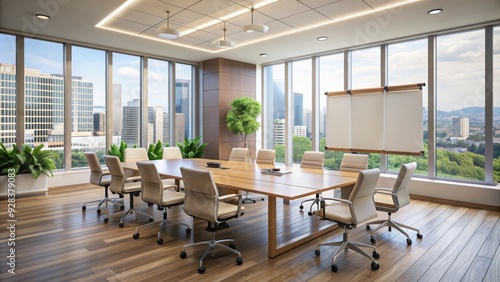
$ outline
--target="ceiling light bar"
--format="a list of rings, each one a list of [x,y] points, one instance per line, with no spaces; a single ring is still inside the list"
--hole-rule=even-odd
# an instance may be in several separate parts
[[[45,20],[49,20],[50,18],[50,16],[43,14],[35,14],[35,16],[39,19]]]
[[[433,9],[427,12],[429,13],[427,14],[431,15],[435,15],[440,13],[443,12],[443,9]]]
[[[100,27],[106,23],[112,18],[119,13],[129,5],[136,0],[127,0],[127,1],[111,13],[98,23],[95,27]]]

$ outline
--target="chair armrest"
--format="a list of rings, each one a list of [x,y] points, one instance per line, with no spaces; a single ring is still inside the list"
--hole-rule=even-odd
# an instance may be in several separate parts
[[[139,176],[130,176],[132,177],[127,177],[126,182],[130,182],[141,181],[141,177]]]
[[[110,175],[110,171],[108,170],[102,170],[101,174],[104,175]]]
[[[229,194],[225,195],[219,196],[218,200],[224,202],[226,200],[231,198],[238,197],[238,199],[241,199],[241,195],[239,194]]]
[[[387,188],[375,188],[374,193],[378,193],[390,195],[396,195],[393,193],[393,189]]]

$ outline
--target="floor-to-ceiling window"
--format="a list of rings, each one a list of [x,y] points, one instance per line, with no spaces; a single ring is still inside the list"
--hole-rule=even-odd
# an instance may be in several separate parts
[[[266,126],[264,130],[265,138],[264,136],[265,148],[276,150],[276,162],[281,164],[285,163],[285,142],[287,137],[285,133],[285,87],[284,83],[285,75],[284,73],[285,69],[284,64],[278,64],[276,65],[266,66],[264,69],[264,92],[266,93],[264,96],[265,110]]]
[[[113,116],[112,120],[113,136],[113,144],[119,144],[122,140],[130,147],[136,145],[140,148],[141,144],[140,135],[141,125],[141,57],[118,53],[113,53],[113,95]]]
[[[352,80],[351,85],[351,89],[357,89],[379,87],[381,86],[381,60],[380,58],[381,54],[380,47],[374,47],[352,51],[352,61],[351,74]],[[369,161],[368,168],[376,168],[380,167],[380,154],[370,153],[369,156]]]
[[[147,143],[150,144],[159,142],[160,140],[164,146],[169,144],[169,130],[170,126],[169,119],[169,62],[155,59],[148,59],[148,135],[147,133],[148,138]]]
[[[26,38],[24,54],[25,58],[25,138],[24,143],[33,146],[44,144],[44,149],[53,150],[59,155],[55,163],[58,169],[64,168],[64,90],[64,83],[63,44],[36,39]]]
[[[291,96],[292,104],[292,122],[293,127],[292,138],[292,164],[300,164],[302,159],[303,153],[312,149],[312,131],[312,80],[312,62],[310,58],[306,60],[295,61],[291,63],[292,71],[292,87]]]
[[[4,34],[0,34],[0,60],[0,142],[9,149],[14,144],[16,144],[16,65],[16,37],[14,36]]]
[[[319,138],[320,136],[319,150],[325,152],[325,157],[324,168],[332,170],[338,170],[339,168],[343,153],[336,151],[325,151],[326,141],[327,121],[326,123],[327,96],[323,93],[328,92],[347,90],[344,87],[344,54],[342,53],[322,56],[319,59],[319,114]]]
[[[72,111],[71,138],[72,160],[72,168],[85,167],[88,165],[84,155],[85,152],[95,152],[103,165],[104,163],[103,157],[106,152],[106,77],[106,55],[105,51],[76,46],[72,46]]]
[[[193,109],[193,95],[194,91],[193,74],[194,71],[193,66],[190,65],[177,63],[175,69],[176,78],[175,79],[175,104],[175,135],[174,139],[175,143],[182,143],[185,138],[190,139],[194,138],[193,133],[193,124],[194,120]]]
[[[438,177],[474,180],[485,180],[485,159],[484,155],[485,133],[485,34],[484,29],[470,31],[438,36],[437,41],[437,90],[436,97],[437,101],[436,128],[436,173]]]
[[[496,26],[493,30],[493,104],[494,106],[493,117],[493,180],[500,183],[500,27]]]
[[[388,45],[388,85],[392,86],[397,85],[424,83],[428,85],[427,81],[428,67],[428,52],[427,39],[420,39],[416,40],[408,41]],[[417,169],[415,174],[428,175],[428,143],[427,139],[428,121],[428,102],[427,91],[428,87],[422,87],[422,94],[423,128],[424,156],[388,155],[388,171],[399,171],[402,164],[414,161],[417,162]]]

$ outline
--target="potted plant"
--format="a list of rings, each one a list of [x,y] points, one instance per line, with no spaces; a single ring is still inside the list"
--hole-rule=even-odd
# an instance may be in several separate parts
[[[245,148],[248,148],[247,140],[247,136],[256,132],[260,128],[260,123],[255,119],[260,115],[261,111],[261,104],[253,98],[247,97],[238,97],[231,102],[231,108],[228,113],[226,117],[226,123],[229,130],[235,134],[239,134]]]
[[[10,185],[18,194],[29,192],[47,192],[47,176],[53,176],[52,172],[56,169],[55,160],[58,156],[55,152],[48,150],[43,150],[44,145],[41,144],[33,148],[28,145],[23,144],[20,149],[15,145],[9,150],[2,144],[0,144],[0,180],[1,190],[0,195],[5,196],[7,192],[8,183],[15,183]]]
[[[186,137],[183,144],[179,143],[176,144],[179,148],[181,152],[183,158],[200,158],[203,156],[205,147],[208,145],[206,144],[197,145],[200,143],[201,136],[196,137],[196,138],[189,140]]]

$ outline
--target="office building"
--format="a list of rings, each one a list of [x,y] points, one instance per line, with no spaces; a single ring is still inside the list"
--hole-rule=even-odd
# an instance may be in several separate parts
[[[307,132],[306,131],[306,126],[294,126],[293,131],[293,135],[296,136],[306,137]]]
[[[284,145],[285,143],[285,120],[283,119],[275,119],[273,125],[273,145]]]
[[[101,136],[105,135],[106,129],[106,117],[104,112],[98,112],[93,114],[93,119],[94,124],[93,133],[94,136]]]
[[[465,139],[469,138],[469,118],[465,117],[456,117],[452,119],[452,136],[455,137],[459,137]]]

